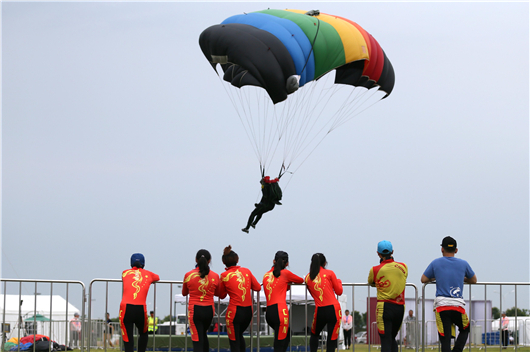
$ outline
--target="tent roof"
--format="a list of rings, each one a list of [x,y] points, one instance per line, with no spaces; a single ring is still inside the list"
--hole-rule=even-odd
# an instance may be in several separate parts
[[[33,315],[38,313],[45,316],[50,316],[50,304],[54,315],[62,314],[66,316],[66,311],[68,311],[68,316],[82,312],[76,307],[68,302],[60,295],[36,295],[28,295],[8,294],[6,295],[0,294],[0,312],[4,312],[4,302],[5,304],[5,313],[19,315],[19,310],[22,315],[29,314]]]
[[[30,322],[33,321],[50,321],[50,319],[40,314],[36,314],[36,315],[26,318],[24,321]]]

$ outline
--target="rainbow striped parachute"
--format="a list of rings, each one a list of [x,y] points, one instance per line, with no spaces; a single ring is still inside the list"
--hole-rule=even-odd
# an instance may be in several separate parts
[[[201,33],[199,43],[203,53],[214,69],[219,63],[223,71],[223,80],[238,88],[247,87],[258,87],[266,92],[272,105],[298,98],[293,107],[282,109],[287,112],[280,113],[274,110],[271,117],[259,117],[257,121],[248,120],[246,125],[247,133],[253,143],[263,170],[278,150],[272,143],[283,143],[284,149],[280,175],[288,169],[293,160],[314,149],[323,137],[312,136],[310,131],[315,124],[310,120],[312,115],[328,115],[327,121],[330,125],[322,127],[324,136],[366,107],[360,108],[360,97],[366,98],[366,91],[378,91],[384,93],[377,100],[385,99],[392,91],[395,79],[393,67],[378,42],[359,25],[345,18],[313,11],[268,9],[229,17],[220,24],[211,26]],[[349,93],[342,103],[339,114],[329,112],[329,108],[322,109],[321,103],[329,106],[328,100],[336,93],[337,87],[318,93],[317,99],[298,97],[305,87],[328,76],[333,70],[335,74],[332,84],[338,86],[344,85],[363,88],[363,92]],[[239,115],[254,120],[256,104],[238,109]],[[234,94],[227,90],[233,96],[231,101],[248,101],[248,97],[241,96],[241,92]],[[263,133],[268,127],[272,136]],[[264,102],[258,101],[259,106],[264,106]],[[314,95],[315,88],[308,89]],[[322,93],[331,95],[322,98]],[[294,115],[304,115],[300,119]]]

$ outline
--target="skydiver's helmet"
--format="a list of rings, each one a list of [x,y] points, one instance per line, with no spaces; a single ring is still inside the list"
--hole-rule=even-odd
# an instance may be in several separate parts
[[[145,264],[145,259],[142,253],[136,253],[131,256],[131,267],[133,267],[144,268]]]

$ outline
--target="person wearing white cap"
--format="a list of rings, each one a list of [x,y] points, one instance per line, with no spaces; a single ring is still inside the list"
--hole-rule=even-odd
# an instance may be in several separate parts
[[[465,303],[463,297],[463,287],[464,283],[473,284],[477,282],[476,276],[468,263],[464,260],[454,257],[458,251],[456,239],[448,236],[443,239],[441,246],[442,257],[436,259],[432,261],[424,272],[421,278],[422,283],[436,281],[436,297],[434,303],[434,307],[440,343],[442,352],[451,352],[451,338],[453,334],[454,325],[458,326],[459,330],[459,334],[454,343],[453,352],[462,352],[469,334],[470,328],[470,322],[465,310]]]
[[[380,264],[371,268],[369,274],[368,283],[377,288],[377,296],[376,319],[378,331],[381,339],[381,352],[398,352],[398,347],[396,337],[401,327],[404,315],[404,307],[405,301],[404,297],[406,281],[408,274],[408,269],[406,264],[394,261],[392,255],[394,251],[391,242],[385,240],[379,242],[377,248],[377,253],[380,259]]]

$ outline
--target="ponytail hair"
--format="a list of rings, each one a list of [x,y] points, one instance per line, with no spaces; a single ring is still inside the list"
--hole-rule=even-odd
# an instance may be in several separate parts
[[[208,263],[211,259],[211,256],[208,250],[202,249],[197,252],[196,257],[197,265],[199,269],[200,277],[203,278],[207,275],[209,274],[210,270]]]
[[[288,262],[288,255],[286,252],[282,251],[277,251],[279,252],[276,252],[274,260],[275,260],[274,271],[273,269],[273,274],[277,279],[281,274],[281,270],[285,269],[286,266]]]
[[[326,260],[325,256],[321,253],[316,253],[311,257],[310,271],[309,275],[311,280],[314,280],[319,273],[321,267],[324,267],[327,261]]]
[[[233,266],[237,264],[239,259],[238,254],[233,251],[231,245],[230,245],[226,247],[225,248],[223,252],[222,261],[225,265],[227,267]]]

